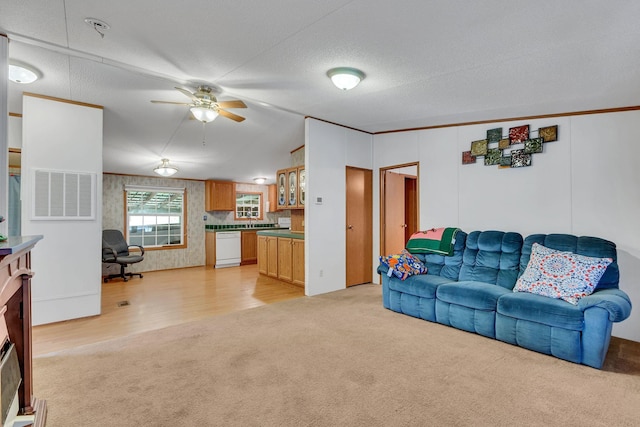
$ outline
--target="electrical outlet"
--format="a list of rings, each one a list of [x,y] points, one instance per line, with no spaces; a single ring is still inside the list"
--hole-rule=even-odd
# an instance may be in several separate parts
[[[323,271],[321,268],[319,271],[319,277],[323,277]]]
[[[206,221],[207,219],[207,215],[203,215],[203,220]]]

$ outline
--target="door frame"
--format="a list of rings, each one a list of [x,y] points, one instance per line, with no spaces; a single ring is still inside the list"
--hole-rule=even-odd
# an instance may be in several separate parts
[[[383,255],[385,246],[385,172],[391,170],[415,166],[416,168],[416,211],[418,227],[420,222],[420,169],[419,162],[412,162],[384,167],[379,168],[379,184],[380,190],[379,199],[379,228],[380,242],[379,253]]]

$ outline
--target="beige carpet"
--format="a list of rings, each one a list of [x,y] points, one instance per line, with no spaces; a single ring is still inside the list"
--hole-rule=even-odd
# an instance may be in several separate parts
[[[640,426],[640,376],[580,366],[455,329],[391,312],[381,306],[381,287],[374,285],[364,285],[325,295],[288,301],[35,358],[35,396],[48,400],[48,426],[423,426],[432,425],[517,426],[521,425],[594,426]]]

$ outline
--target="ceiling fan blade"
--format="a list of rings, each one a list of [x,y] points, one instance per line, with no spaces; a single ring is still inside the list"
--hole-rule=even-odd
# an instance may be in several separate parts
[[[233,120],[237,122],[241,122],[245,120],[245,118],[235,114],[222,109],[217,109],[218,113],[223,116]]]
[[[188,97],[194,100],[195,101],[199,101],[199,100],[195,95],[195,94],[185,89],[179,87],[175,87],[175,89],[179,91]]]
[[[177,102],[167,101],[163,101],[154,100],[150,101],[153,103],[164,104],[168,104],[185,105],[193,105],[190,103]]]
[[[242,101],[240,100],[234,100],[230,101],[217,101],[216,104],[221,108],[247,108],[246,104]]]

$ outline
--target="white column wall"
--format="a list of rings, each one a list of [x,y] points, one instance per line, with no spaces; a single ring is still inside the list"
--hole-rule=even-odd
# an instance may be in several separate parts
[[[636,187],[640,180],[640,168],[637,163],[640,153],[636,128],[640,120],[640,111],[561,117],[374,135],[374,233],[376,240],[373,252],[379,252],[379,168],[391,165],[420,161],[420,228],[439,226],[457,226],[466,231],[493,229],[518,232],[526,236],[533,233],[564,233],[596,236],[611,240],[617,244],[621,274],[620,288],[629,294],[635,307],[630,318],[614,325],[613,334],[618,337],[640,341],[640,246],[640,201]],[[474,165],[461,165],[461,152],[470,149],[471,141],[484,139],[488,129],[502,127],[504,136],[510,127],[529,124],[531,131],[543,126],[558,125],[559,140],[544,144],[544,152],[533,155],[531,167],[500,169],[495,166],[484,166],[481,159]]]
[[[22,235],[44,235],[32,252],[32,267],[35,273],[32,283],[33,324],[35,325],[100,314],[101,288],[102,156],[103,109],[29,96],[23,96],[22,192]],[[32,185],[34,168],[96,174],[96,216],[94,220],[69,220],[63,221],[31,220],[33,190]]]
[[[368,169],[372,169],[372,136],[367,134],[313,119],[307,118],[305,122],[305,165],[307,176],[307,203],[305,210],[305,293],[310,296],[346,288],[346,202],[345,198],[346,188],[346,166],[353,166]],[[322,205],[317,202],[318,197],[322,197]]]

